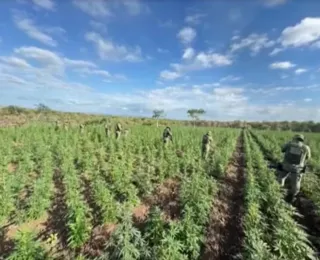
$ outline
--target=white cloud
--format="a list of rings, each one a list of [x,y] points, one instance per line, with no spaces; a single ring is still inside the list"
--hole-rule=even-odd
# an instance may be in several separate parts
[[[251,55],[255,55],[259,53],[261,49],[272,47],[275,43],[274,41],[268,39],[267,35],[265,34],[260,34],[262,35],[256,34],[252,34],[247,37],[248,38],[244,38],[239,42],[235,42],[231,44],[230,49],[231,52],[235,52],[245,48],[249,48],[251,51]]]
[[[121,2],[127,10],[130,15],[138,15],[144,12],[145,13],[149,13],[150,11],[150,9],[140,0],[121,0]]]
[[[32,0],[34,4],[44,9],[49,10],[54,10],[54,6],[55,6],[53,1],[51,0]]]
[[[177,36],[183,44],[188,44],[192,42],[195,38],[196,36],[196,32],[193,28],[189,27],[185,27],[179,31],[177,35]]]
[[[190,59],[194,57],[195,53],[194,49],[190,47],[188,48],[186,48],[183,54],[182,58],[185,59],[189,60]]]
[[[272,50],[269,54],[270,56],[274,56],[284,50],[282,49],[284,48],[276,48]]]
[[[185,21],[187,23],[195,25],[199,24],[203,18],[207,16],[206,14],[198,13],[196,14],[186,16]]]
[[[240,36],[239,35],[235,35],[230,39],[233,41],[240,39]]]
[[[90,22],[90,26],[91,26],[96,30],[103,32],[106,32],[107,31],[107,27],[106,27],[105,23],[100,22],[92,20]]]
[[[83,11],[84,12],[94,17],[101,17],[110,16],[111,14],[111,10],[110,12],[109,7],[106,0],[93,0],[95,1],[89,0],[73,0],[73,4]]]
[[[66,65],[71,67],[78,68],[95,68],[98,66],[92,62],[83,60],[76,60],[65,58],[64,57],[64,61]]]
[[[54,52],[36,47],[30,46],[25,46],[18,48],[14,49],[15,54],[21,55],[27,58],[35,60],[43,65],[47,67],[51,67],[61,69],[63,66],[63,62],[61,58],[56,54]]]
[[[141,61],[142,59],[141,49],[138,47],[133,48],[129,48],[123,45],[118,45],[109,40],[104,39],[100,34],[94,32],[90,32],[85,34],[85,36],[86,40],[92,42],[95,46],[97,50],[99,57],[104,60],[120,61],[137,62]]]
[[[307,72],[307,69],[300,68],[295,70],[295,74],[299,75],[300,74]]]
[[[283,30],[279,40],[284,47],[296,47],[305,46],[310,44],[320,39],[320,17],[309,17],[305,18],[299,23],[294,26],[292,26],[288,27]]]
[[[157,48],[157,52],[162,53],[168,53],[169,51],[165,49],[159,48]]]
[[[160,77],[165,80],[174,80],[181,77],[181,75],[177,72],[173,71],[165,70],[160,73]]]
[[[272,69],[280,69],[284,70],[292,68],[296,66],[296,65],[288,61],[285,61],[281,62],[277,62],[270,64],[269,68],[270,67]]]
[[[240,77],[238,77],[231,75],[224,77],[220,79],[220,82],[233,81],[238,81],[242,78]]]
[[[265,6],[270,7],[274,7],[276,6],[285,4],[288,0],[263,0],[265,4]]]
[[[305,97],[304,102],[311,102],[313,100],[310,98],[306,98]]]
[[[32,20],[30,19],[15,15],[14,17],[14,21],[17,27],[25,33],[31,38],[41,42],[42,43],[53,47],[57,46],[57,42],[49,35],[44,32],[44,29],[42,29],[36,26]]]
[[[2,82],[1,86],[5,86],[5,84],[15,85],[19,86],[20,85],[27,85],[27,82],[25,80],[14,75],[4,73],[0,73],[0,82]]]
[[[0,60],[5,63],[9,65],[14,67],[23,69],[28,68],[30,68],[31,67],[29,63],[28,63],[23,59],[15,57],[0,57]]]

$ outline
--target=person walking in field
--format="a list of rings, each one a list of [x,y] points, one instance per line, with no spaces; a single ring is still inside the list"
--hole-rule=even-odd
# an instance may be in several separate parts
[[[116,134],[116,139],[119,139],[121,135],[122,127],[120,123],[117,123],[115,132]]]
[[[107,124],[106,123],[104,127],[105,129],[105,133],[108,138],[110,135],[110,127],[108,123]]]
[[[289,178],[290,182],[290,186],[287,199],[289,202],[293,202],[297,194],[299,193],[302,176],[306,169],[306,163],[311,157],[311,151],[309,146],[304,143],[304,136],[300,134],[293,136],[293,140],[283,145],[282,149],[282,153],[284,153],[284,157],[279,174],[279,181],[282,187],[284,186],[287,178]]]
[[[173,141],[171,128],[170,127],[166,127],[164,130],[163,135],[163,141],[165,145],[169,143],[170,140],[172,142]]]
[[[81,123],[79,127],[80,129],[80,133],[83,133],[84,131],[84,125],[82,124]]]
[[[124,129],[124,137],[127,137],[129,133],[129,129]]]
[[[203,159],[207,159],[211,148],[211,145],[213,141],[212,137],[212,133],[213,132],[209,131],[203,136],[202,141],[202,157]]]

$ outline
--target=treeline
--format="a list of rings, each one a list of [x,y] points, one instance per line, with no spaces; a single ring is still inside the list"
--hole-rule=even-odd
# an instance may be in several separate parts
[[[35,109],[28,109],[16,106],[8,106],[0,109],[0,120],[6,118],[7,120],[11,118],[16,120],[18,118],[23,119],[23,123],[25,123],[36,120],[37,121],[51,121],[58,120],[72,124],[75,123],[84,123],[86,124],[101,123],[107,122],[109,118],[112,122],[117,121],[127,125],[133,124],[152,125],[157,125],[161,127],[168,125],[180,125],[204,127],[216,127],[239,128],[248,128],[264,130],[289,131],[300,132],[320,132],[320,122],[307,121],[303,122],[293,121],[284,121],[270,122],[264,121],[260,122],[234,121],[225,122],[217,121],[193,120],[172,120],[153,116],[153,118],[141,117],[123,117],[99,115],[67,112],[61,112],[52,110],[48,107],[40,103]]]

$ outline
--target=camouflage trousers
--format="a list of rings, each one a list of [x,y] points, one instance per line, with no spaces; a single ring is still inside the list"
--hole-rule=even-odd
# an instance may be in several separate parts
[[[119,139],[121,135],[121,131],[116,131],[116,139]]]
[[[288,195],[294,197],[300,192],[301,182],[303,174],[302,172],[288,172],[283,170],[278,173],[278,180],[281,186],[285,188],[285,184],[286,180],[289,180],[289,190]]]
[[[166,145],[171,141],[170,137],[164,137],[163,140],[164,144]]]
[[[209,154],[210,149],[210,145],[208,144],[206,144],[202,146],[202,157],[203,159],[207,159]]]

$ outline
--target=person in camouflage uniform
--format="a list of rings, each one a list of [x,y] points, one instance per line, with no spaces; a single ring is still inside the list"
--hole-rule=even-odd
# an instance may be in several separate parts
[[[129,133],[129,129],[124,129],[124,137],[127,137]]]
[[[59,127],[59,122],[57,120],[55,123],[55,131],[58,131],[60,126]]]
[[[291,141],[283,145],[282,149],[282,153],[284,153],[284,158],[282,164],[280,165],[280,169],[278,178],[282,188],[285,184],[285,180],[289,178],[290,182],[290,186],[287,199],[290,203],[293,201],[300,190],[300,186],[303,173],[305,173],[306,167],[306,161],[311,158],[311,151],[309,146],[304,143],[304,136],[300,134],[299,135],[295,135]]]
[[[107,122],[104,127],[105,129],[105,133],[108,138],[110,135],[110,126]]]
[[[203,136],[202,143],[202,157],[203,159],[207,159],[207,157],[208,157],[212,142],[213,142],[212,135],[211,131],[209,131]]]
[[[164,130],[163,135],[163,140],[164,144],[168,144],[170,140],[171,142],[173,141],[171,129],[170,127],[166,127]]]
[[[116,134],[116,139],[119,139],[121,135],[121,133],[122,127],[120,123],[117,123],[115,132]]]
[[[84,125],[82,124],[81,123],[79,127],[80,129],[80,133],[83,133],[84,131]]]

